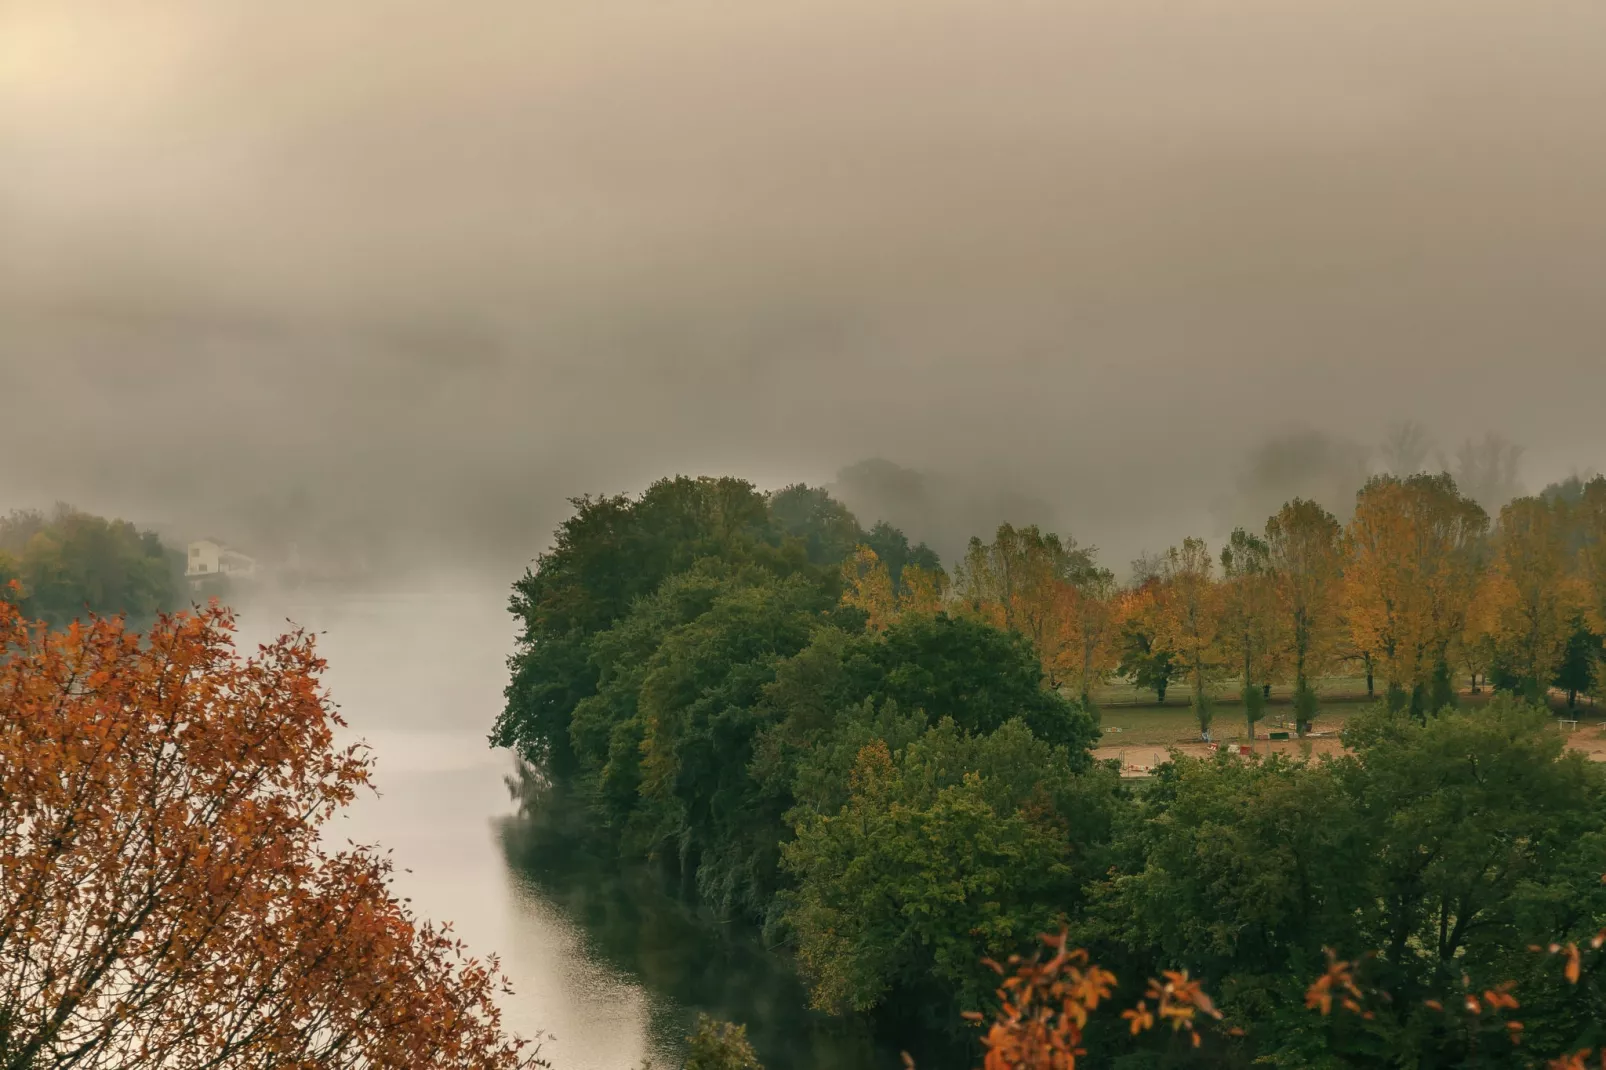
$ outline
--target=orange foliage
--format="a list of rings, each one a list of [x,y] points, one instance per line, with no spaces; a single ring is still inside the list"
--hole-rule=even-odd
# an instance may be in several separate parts
[[[1552,1070],[1591,1070],[1591,1057],[1594,1053],[1594,1049],[1583,1049],[1548,1061],[1547,1066]],[[1606,1047],[1599,1051],[1599,1061],[1595,1065],[1606,1070]]]
[[[1390,999],[1386,992],[1363,990],[1355,975],[1355,963],[1338,959],[1330,948],[1327,952],[1328,968],[1308,988],[1305,999],[1307,1008],[1318,1011],[1324,1016],[1330,1014],[1335,1006],[1369,1020],[1375,1016],[1362,1005],[1369,995],[1375,995],[1386,1001]],[[1470,977],[1462,976],[1463,993],[1455,1005],[1459,1011],[1474,1019],[1489,1015],[1495,1023],[1503,1028],[1513,1046],[1521,1042],[1524,1026],[1521,1021],[1504,1019],[1505,1012],[1518,1010],[1521,1004],[1513,994],[1514,983],[1508,981],[1480,992],[1472,988]],[[1424,999],[1422,1005],[1438,1013],[1450,1013],[1442,1001],[1435,999]]]
[[[1080,583],[1060,583],[1057,593],[1056,613],[1063,638],[1060,671],[1056,674],[1074,687],[1083,701],[1088,701],[1094,688],[1100,685],[1114,672],[1120,661],[1119,635],[1123,616],[1123,601],[1119,596],[1113,579],[1108,572],[1093,572]]]
[[[1376,477],[1358,494],[1355,514],[1345,534],[1348,559],[1343,582],[1343,601],[1355,646],[1376,656],[1389,682],[1406,690],[1427,683],[1436,665],[1447,661],[1449,647],[1464,631],[1477,580],[1476,548],[1487,529],[1488,517],[1477,504],[1461,496],[1448,476],[1417,475],[1403,481],[1392,477]]]
[[[874,632],[881,631],[906,613],[935,614],[943,610],[947,594],[947,578],[941,570],[929,570],[914,566],[904,566],[898,583],[894,585],[889,568],[869,546],[860,545],[854,555],[842,565],[843,594],[841,604],[862,609],[867,615],[867,627]]]
[[[1580,582],[1568,573],[1564,505],[1532,497],[1515,499],[1502,509],[1494,546],[1494,558],[1481,589],[1475,620],[1482,633],[1489,635],[1510,669],[1518,676],[1547,688],[1562,662],[1574,622],[1586,607],[1587,597]]]
[[[116,621],[94,620],[59,633],[26,626],[12,606],[0,607],[0,880],[0,992],[7,993],[5,1038],[10,1065],[102,1067],[515,1068],[546,1064],[503,1033],[493,996],[506,985],[494,962],[469,959],[447,930],[419,924],[389,890],[390,864],[364,847],[332,852],[322,845],[319,828],[369,781],[370,762],[358,747],[335,748],[331,729],[340,723],[318,687],[322,663],[305,634],[289,634],[244,660],[233,651],[233,619],[222,609],[161,619],[144,642]]]
[[[1055,953],[1046,961],[1012,956],[1007,965],[1014,967],[998,990],[1001,1007],[983,1042],[986,1051],[984,1070],[1074,1070],[1078,1057],[1084,1055],[1083,1034],[1092,1013],[1111,996],[1117,980],[1112,973],[1090,963],[1084,949],[1068,949],[1064,932],[1056,936],[1045,934],[1040,939]],[[1166,971],[1164,981],[1150,979],[1146,999],[1121,1013],[1134,1036],[1161,1023],[1170,1023],[1174,1031],[1189,1033],[1195,1048],[1201,1043],[1196,1021],[1201,1014],[1218,1020],[1221,1016],[1198,982],[1190,979],[1186,972]],[[1002,975],[1004,967],[989,962]],[[977,1021],[982,1016],[973,1013],[966,1016]]]

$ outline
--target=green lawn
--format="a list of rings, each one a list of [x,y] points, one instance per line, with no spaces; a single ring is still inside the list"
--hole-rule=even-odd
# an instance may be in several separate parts
[[[1199,730],[1186,687],[1173,685],[1163,706],[1156,703],[1153,691],[1139,691],[1123,681],[1094,692],[1104,730],[1101,746],[1162,746],[1199,741]],[[1367,705],[1364,677],[1336,677],[1320,680],[1317,687],[1321,703],[1314,727],[1317,732],[1338,731],[1351,712]],[[1218,742],[1242,739],[1247,732],[1236,687],[1225,683],[1212,689],[1216,709],[1211,733]],[[1272,698],[1263,718],[1256,726],[1256,738],[1265,738],[1268,732],[1282,730],[1282,722],[1292,720],[1291,687],[1273,687]],[[1574,713],[1581,724],[1606,723],[1606,709],[1582,704]],[[1475,695],[1462,693],[1461,702],[1474,705],[1488,700],[1488,690]]]

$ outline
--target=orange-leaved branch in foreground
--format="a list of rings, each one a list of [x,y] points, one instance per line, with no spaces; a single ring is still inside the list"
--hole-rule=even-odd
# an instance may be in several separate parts
[[[505,985],[495,962],[470,960],[448,930],[417,923],[389,889],[390,864],[367,848],[332,851],[320,841],[320,827],[368,781],[371,766],[362,749],[335,747],[333,729],[339,722],[318,686],[323,665],[306,634],[290,634],[242,659],[233,648],[233,619],[221,608],[161,619],[143,640],[113,620],[94,620],[57,633],[25,624],[11,605],[0,605],[0,1069],[186,1067],[516,1068],[542,1064],[535,1052],[503,1032],[493,997]]]
[[[1114,974],[1091,963],[1085,950],[1069,947],[1066,932],[1056,935],[1044,934],[1039,938],[1053,954],[1049,958],[1012,956],[1006,965],[988,962],[1004,979],[997,993],[1001,1005],[982,1043],[985,1050],[985,1070],[1075,1070],[1079,1058],[1087,1053],[1083,1046],[1084,1032],[1093,1013],[1112,996],[1117,980]],[[1165,981],[1150,979],[1145,999],[1120,1014],[1133,1036],[1164,1024],[1177,1033],[1187,1033],[1194,1048],[1200,1046],[1199,1024],[1206,1019],[1219,1020],[1222,1016],[1198,981],[1191,979],[1185,971],[1165,971]],[[972,1021],[982,1021],[983,1015],[973,1012],[965,1016]]]

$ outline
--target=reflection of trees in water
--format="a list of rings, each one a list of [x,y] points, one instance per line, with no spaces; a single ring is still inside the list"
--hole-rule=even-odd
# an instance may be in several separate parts
[[[587,956],[638,979],[649,993],[649,1034],[653,1042],[679,1046],[700,1012],[744,1024],[767,1070],[880,1070],[899,1065],[896,1050],[876,1046],[863,1019],[831,1017],[808,1009],[806,989],[785,959],[764,949],[754,930],[737,922],[721,922],[693,908],[675,893],[674,883],[650,867],[619,862],[605,833],[587,823],[579,807],[561,792],[548,789],[526,817],[506,819],[498,828],[505,860],[550,904],[582,928]]]

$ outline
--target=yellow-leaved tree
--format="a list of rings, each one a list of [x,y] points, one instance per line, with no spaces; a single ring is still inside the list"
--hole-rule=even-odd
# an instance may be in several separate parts
[[[1586,484],[1574,518],[1582,543],[1579,553],[1578,573],[1584,585],[1587,619],[1593,631],[1598,635],[1606,634],[1606,476],[1597,476]]]
[[[1213,704],[1207,690],[1208,683],[1220,672],[1222,661],[1220,638],[1223,593],[1213,577],[1213,562],[1205,541],[1190,537],[1167,551],[1160,561],[1160,581],[1155,589],[1154,620],[1156,645],[1173,652],[1189,683],[1192,703],[1202,734],[1208,733],[1213,716]]]
[[[1488,527],[1488,517],[1477,503],[1459,493],[1451,476],[1420,474],[1402,480],[1392,476],[1373,477],[1357,496],[1356,512],[1345,534],[1347,557],[1343,590],[1345,612],[1356,648],[1372,653],[1385,674],[1391,704],[1421,714],[1454,702],[1449,665],[1451,646],[1464,631],[1480,572],[1480,557]]]
[[[1341,586],[1343,571],[1342,529],[1334,516],[1314,501],[1294,499],[1267,521],[1265,529],[1268,565],[1276,612],[1281,617],[1279,636],[1286,645],[1282,666],[1293,682],[1296,725],[1301,734],[1307,731],[1317,709],[1317,695],[1313,681],[1328,668],[1342,631]]]
[[[1027,637],[1038,655],[1049,687],[1056,689],[1076,679],[1085,654],[1065,606],[1077,581],[1096,572],[1091,549],[1079,547],[1074,538],[1041,532],[1035,524],[1018,529],[1005,523],[998,528],[991,544],[972,537],[957,577],[958,604],[964,611]]]
[[[895,582],[887,566],[868,545],[860,545],[854,555],[844,562],[842,570],[843,587],[842,604],[864,610],[869,630],[879,632],[907,613],[934,614],[943,610],[946,604],[948,584],[947,577],[941,568],[929,569],[906,564]]]
[[[872,548],[861,544],[853,555],[844,562],[842,568],[843,589],[842,604],[862,610],[866,615],[868,628],[872,631],[882,631],[898,617],[898,602],[889,570]]]
[[[1093,689],[1101,685],[1116,671],[1121,659],[1120,633],[1124,601],[1113,573],[1109,569],[1090,567],[1060,588],[1058,605],[1064,637],[1064,674],[1067,684],[1076,691],[1084,705],[1091,706]]]
[[[1479,614],[1493,643],[1495,657],[1517,681],[1518,690],[1530,701],[1541,702],[1562,662],[1573,627],[1585,601],[1578,579],[1570,572],[1566,541],[1566,503],[1527,496],[1511,501],[1502,509],[1493,541],[1493,557],[1481,591]]]

